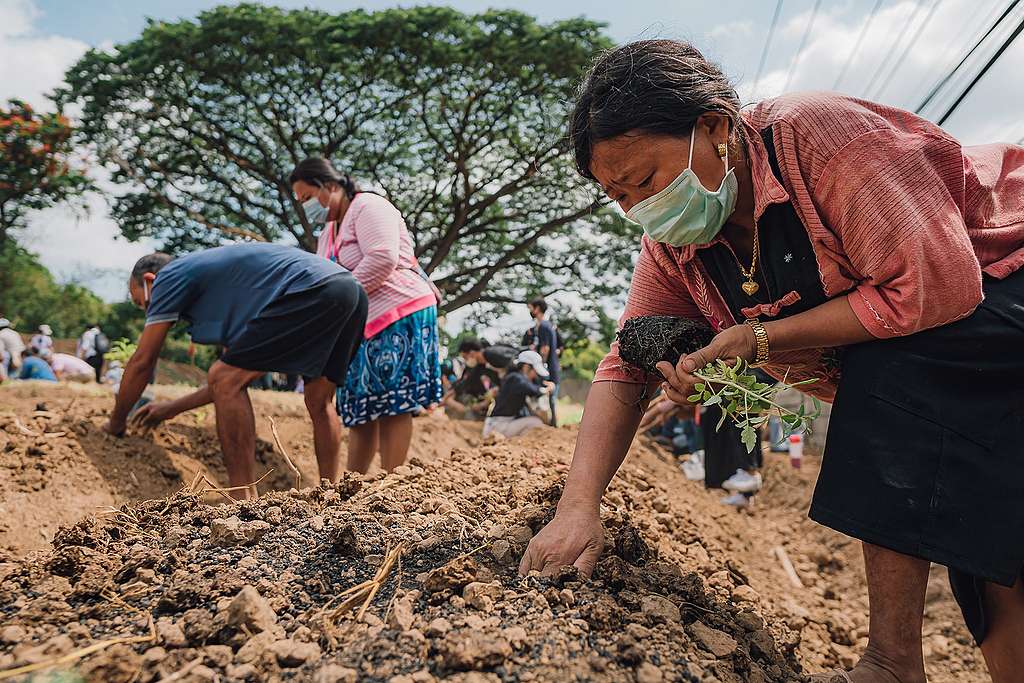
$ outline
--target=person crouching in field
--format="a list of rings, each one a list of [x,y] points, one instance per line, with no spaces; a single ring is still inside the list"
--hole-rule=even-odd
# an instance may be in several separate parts
[[[350,272],[338,265],[296,248],[272,244],[247,243],[209,249],[178,258],[157,252],[138,260],[128,281],[132,301],[146,312],[146,323],[136,351],[125,368],[115,407],[104,430],[118,437],[125,433],[128,415],[149,381],[169,330],[179,319],[186,320],[194,343],[225,345],[226,353],[209,369],[207,386],[188,397],[195,406],[213,401],[216,412],[217,430],[231,487],[243,487],[255,481],[255,421],[246,386],[265,372],[297,373],[305,377],[305,403],[313,424],[314,445],[321,477],[336,481],[339,471],[340,424],[333,404],[338,384],[343,386],[350,362],[361,340],[367,312],[367,296]],[[243,499],[256,492],[243,488],[232,493]]]
[[[513,367],[504,377],[490,414],[484,422],[483,436],[488,436],[493,432],[498,432],[507,437],[517,436],[537,427],[544,426],[545,421],[529,412],[526,399],[548,395],[553,390],[555,385],[547,379],[551,376],[537,351],[528,351],[521,352],[516,359]],[[538,380],[543,381],[541,385],[536,384]]]

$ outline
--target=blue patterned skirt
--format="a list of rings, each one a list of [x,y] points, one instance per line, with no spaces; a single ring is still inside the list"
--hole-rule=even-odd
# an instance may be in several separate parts
[[[339,387],[337,399],[338,410],[346,427],[357,426],[379,418],[413,412],[439,402],[442,395],[436,306],[431,306],[399,319],[370,339],[363,341],[350,365],[344,387]]]

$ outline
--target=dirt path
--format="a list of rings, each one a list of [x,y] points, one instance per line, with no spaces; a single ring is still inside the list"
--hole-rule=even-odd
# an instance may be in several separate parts
[[[426,681],[579,680],[797,680],[791,669],[812,672],[854,661],[865,642],[867,603],[859,545],[807,520],[804,513],[813,487],[814,457],[799,472],[769,455],[765,489],[751,514],[721,507],[718,495],[684,479],[670,455],[640,440],[603,501],[609,546],[592,583],[566,577],[556,584],[516,579],[514,569],[525,543],[550,515],[575,442],[574,429],[544,429],[506,443],[482,447],[474,426],[429,418],[417,420],[412,466],[396,477],[356,481],[234,505],[200,505],[196,496],[124,508],[101,525],[85,524],[59,534],[55,547],[19,560],[29,550],[47,549],[59,526],[73,523],[102,507],[168,496],[202,468],[216,481],[224,481],[210,410],[180,417],[151,435],[115,440],[98,430],[112,399],[86,387],[0,387],[0,543],[8,549],[0,564],[0,669],[41,660],[111,635],[146,632],[139,613],[153,613],[161,625],[160,643],[116,647],[79,665],[87,680],[153,680],[189,665],[229,680],[357,680]],[[930,584],[925,629],[930,681],[988,681],[979,652],[973,648],[940,571]],[[259,463],[276,469],[264,489],[287,490],[292,478],[270,443],[269,414],[307,483],[316,472],[301,396],[258,393],[254,399],[260,436]],[[388,547],[408,543],[399,579],[389,579],[361,622],[347,614],[325,627],[323,609],[338,592],[374,576]],[[248,583],[267,602],[281,628],[257,643],[253,627],[232,623],[228,605]],[[784,546],[803,586],[791,585],[773,549]],[[258,523],[260,537],[231,544]]]

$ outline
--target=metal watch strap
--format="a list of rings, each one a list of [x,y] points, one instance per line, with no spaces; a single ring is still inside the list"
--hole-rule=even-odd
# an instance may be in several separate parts
[[[762,323],[756,319],[748,319],[744,322],[750,326],[755,336],[756,350],[756,354],[754,359],[750,365],[757,367],[767,363],[769,356],[769,340],[768,335]]]

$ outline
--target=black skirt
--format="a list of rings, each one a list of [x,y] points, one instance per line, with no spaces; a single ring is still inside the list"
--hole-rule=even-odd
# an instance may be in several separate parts
[[[959,321],[912,335],[851,346],[843,350],[841,379],[832,410],[823,460],[809,515],[814,520],[858,539],[949,567],[955,592],[970,626],[979,642],[984,638],[984,615],[970,616],[985,580],[1011,587],[1024,570],[1024,270],[1001,280],[984,277],[985,300],[972,315]]]

